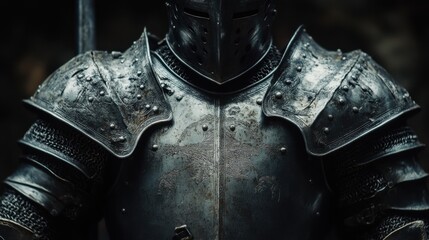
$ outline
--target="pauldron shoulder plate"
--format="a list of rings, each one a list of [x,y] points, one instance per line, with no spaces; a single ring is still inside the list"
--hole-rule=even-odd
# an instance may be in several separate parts
[[[264,113],[268,116],[275,116],[283,118],[291,122],[300,128],[304,136],[308,152],[313,155],[322,156],[334,151],[371,132],[396,118],[419,108],[417,104],[412,100],[406,90],[393,81],[389,74],[366,54],[360,51],[346,53],[327,51],[320,46],[300,27],[289,44],[281,62],[275,73],[272,85],[266,94],[263,104]]]
[[[66,123],[98,142],[115,155],[119,157],[129,156],[133,152],[142,133],[150,126],[156,123],[172,120],[172,112],[168,102],[165,98],[156,76],[153,72],[147,35],[146,30],[140,39],[124,53],[114,52],[110,54],[103,52],[88,52],[74,58],[60,68],[49,77],[29,100],[24,100],[25,103]]]

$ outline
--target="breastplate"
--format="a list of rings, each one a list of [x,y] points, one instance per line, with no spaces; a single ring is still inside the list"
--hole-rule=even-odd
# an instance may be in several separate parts
[[[215,240],[312,239],[323,239],[326,234],[330,220],[329,201],[320,161],[307,155],[300,131],[293,125],[281,119],[264,117],[261,107],[262,99],[269,86],[270,78],[236,94],[220,95],[211,95],[192,87],[178,79],[175,75],[165,69],[157,72],[168,91],[168,96],[173,112],[173,121],[163,125],[156,125],[144,133],[134,154],[123,161],[119,176],[109,197],[106,218],[107,225],[112,239],[145,240],[172,239],[176,227],[186,225],[193,238],[199,240]],[[154,69],[164,68],[161,63],[154,58]]]

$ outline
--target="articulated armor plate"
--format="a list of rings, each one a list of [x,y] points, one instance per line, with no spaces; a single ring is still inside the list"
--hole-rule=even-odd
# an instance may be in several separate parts
[[[14,222],[12,222],[8,220],[4,220],[0,218],[0,240],[30,240],[34,239],[35,235],[35,234],[31,232],[32,231]]]
[[[264,102],[264,111],[267,116],[275,116],[283,118],[298,126],[306,139],[307,149],[313,155],[325,155],[344,146],[395,119],[418,108],[405,89],[397,85],[383,68],[373,61],[367,54],[357,51],[345,54],[339,52],[331,52],[321,48],[301,27],[289,44],[275,77],[275,83],[267,93]]]
[[[130,155],[136,146],[140,136],[148,127],[154,124],[171,120],[171,111],[163,96],[161,89],[151,67],[150,52],[146,31],[141,38],[129,49],[125,53],[113,52],[109,55],[105,52],[89,52],[76,57],[60,68],[45,81],[34,96],[25,102],[32,107],[47,114],[51,115],[77,129],[84,134],[98,142],[118,157],[125,157]]]

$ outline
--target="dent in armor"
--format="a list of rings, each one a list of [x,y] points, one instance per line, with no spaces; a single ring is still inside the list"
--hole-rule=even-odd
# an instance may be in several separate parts
[[[175,94],[168,97],[173,111],[174,121],[166,124],[161,128],[153,128],[146,132],[133,157],[124,161],[120,176],[109,200],[110,212],[106,218],[113,239],[170,239],[175,227],[187,224],[195,239],[265,239],[269,238],[282,239],[312,239],[325,236],[329,223],[327,193],[319,161],[308,158],[299,129],[278,119],[266,119],[256,101],[263,96],[269,85],[269,79],[252,88],[237,94],[229,95],[209,95],[196,91],[178,79],[155,57],[154,68],[166,85],[173,89]],[[160,146],[156,152],[151,150],[154,144]],[[305,228],[309,231],[296,231]],[[183,96],[179,102],[177,96]],[[125,212],[121,209],[133,209]]]

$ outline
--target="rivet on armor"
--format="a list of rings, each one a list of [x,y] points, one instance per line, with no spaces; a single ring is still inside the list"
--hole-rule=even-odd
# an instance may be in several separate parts
[[[176,98],[177,101],[181,101],[183,99],[183,95],[177,95]]]
[[[232,124],[232,125],[229,126],[229,127],[231,131],[235,131],[236,127],[236,126]]]
[[[325,134],[329,134],[330,130],[328,127],[325,127],[323,130],[323,131]]]
[[[126,61],[123,59],[122,58],[120,62],[123,63]]]
[[[126,209],[124,208],[122,208],[121,211],[121,213],[124,213],[122,214],[126,213]]]
[[[167,94],[170,96],[172,96],[175,92],[175,90],[174,89],[168,88],[167,92],[168,90]]]
[[[88,82],[92,80],[92,78],[88,76],[86,79],[87,82],[88,80]]]
[[[140,99],[138,100],[142,99],[142,95],[140,94],[138,94],[137,97],[137,99]]]
[[[151,107],[151,105],[147,104],[146,103],[145,107],[148,111]]]
[[[159,108],[156,106],[155,105],[152,109],[154,113],[158,113],[159,112]]]
[[[95,99],[93,97],[89,97],[88,100],[90,102],[91,102]]]
[[[345,103],[345,99],[341,97],[338,99],[338,101],[340,105],[344,105]]]
[[[334,118],[335,117],[331,114],[328,115],[328,120],[332,121]]]
[[[127,139],[123,136],[120,136],[119,139],[120,142],[125,142],[126,140]]]
[[[310,45],[309,43],[305,43],[304,45],[307,49]]]
[[[134,62],[138,62],[139,60],[140,59],[136,58],[135,57]]]
[[[359,112],[359,108],[355,107],[352,108],[352,109],[354,113],[358,113]]]
[[[363,69],[361,65],[360,65],[357,67],[358,71],[363,72]]]
[[[281,147],[280,150],[281,153],[286,153],[287,152],[287,148],[285,147]]]
[[[100,91],[99,95],[100,93],[100,96],[105,96],[105,92],[104,91]]]
[[[295,69],[299,72],[303,71],[302,70],[302,67],[300,66],[299,66]]]
[[[137,43],[137,41],[133,41],[133,45],[136,45]]]
[[[202,127],[203,132],[204,131],[207,131],[208,129],[208,125],[204,124]]]
[[[406,99],[410,97],[411,96],[407,93],[406,92],[403,96],[403,99]]]
[[[116,125],[113,123],[112,122],[109,126],[111,130],[112,128],[112,130],[116,128]]]
[[[283,95],[282,94],[281,92],[277,92],[276,91],[275,96],[277,99],[281,99]]]
[[[156,144],[154,144],[151,149],[153,150],[151,151],[157,151],[159,148],[160,147]]]
[[[344,61],[348,59],[344,56],[345,57],[342,57],[343,62]]]
[[[138,71],[137,74],[137,76],[141,76],[142,75],[142,71]]]
[[[288,85],[291,85],[292,84],[292,80],[288,79],[284,82]]]
[[[349,90],[349,86],[347,85],[345,85],[341,88],[345,91],[348,91]]]
[[[314,180],[310,179],[308,180],[311,185],[313,182],[313,181]]]
[[[142,83],[139,87],[142,91],[145,87]]]
[[[356,75],[352,75],[352,79],[356,81],[358,78]]]
[[[119,57],[123,54],[121,52],[113,51],[112,50],[111,54],[114,59],[120,58]]]
[[[258,105],[262,105],[263,99],[262,98],[258,98],[256,101],[256,102]]]
[[[79,79],[81,79],[85,76],[84,75],[80,73],[80,74],[77,75],[78,80]]]

